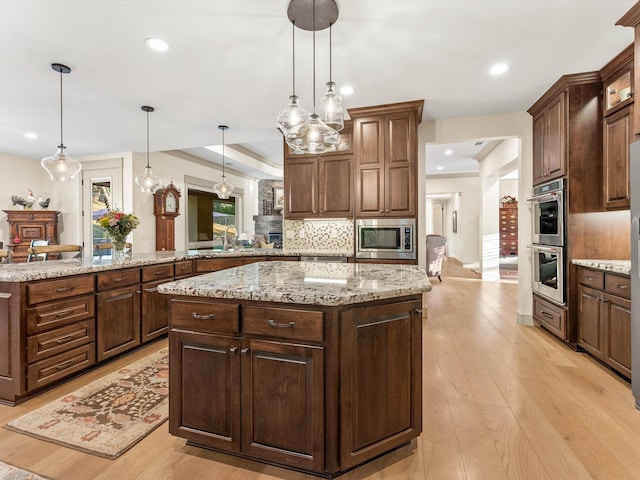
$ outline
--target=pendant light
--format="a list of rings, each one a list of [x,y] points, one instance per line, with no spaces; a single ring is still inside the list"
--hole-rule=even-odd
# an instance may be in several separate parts
[[[292,64],[293,68],[292,83],[292,94],[289,98],[290,104],[278,115],[277,122],[277,126],[281,131],[284,134],[292,128],[307,120],[309,117],[309,113],[299,105],[297,96],[295,93],[295,22],[292,22]]]
[[[70,157],[65,152],[66,148],[63,142],[63,128],[62,75],[70,73],[71,69],[65,65],[54,62],[51,66],[52,69],[60,74],[60,144],[55,154],[51,156],[42,159],[41,164],[50,176],[51,180],[58,181],[66,181],[75,177],[81,171],[81,163]]]
[[[340,131],[344,128],[344,115],[342,105],[342,98],[336,94],[335,88],[335,84],[332,80],[332,23],[329,27],[329,74],[330,72],[329,80],[326,84],[327,90],[321,100],[319,109],[320,113],[320,118],[331,128]]]
[[[150,106],[142,106],[141,109],[146,112],[147,140],[147,145],[146,152],[147,158],[145,170],[145,174],[142,176],[137,176],[135,179],[136,184],[140,187],[142,192],[149,193],[154,193],[160,184],[160,178],[154,175],[153,174],[150,166],[149,157],[149,113],[154,112],[154,108]]]
[[[226,181],[225,172],[225,163],[224,148],[225,144],[224,139],[224,133],[229,127],[225,125],[219,125],[218,127],[222,132],[222,174],[221,181],[215,184],[214,183],[213,191],[217,194],[220,199],[228,199],[230,195],[234,189],[234,187]]]
[[[336,130],[326,125],[319,117],[316,112],[315,92],[316,88],[315,61],[316,44],[315,40],[316,36],[315,33],[318,28],[316,21],[316,0],[313,0],[312,7],[313,52],[313,114],[304,122],[292,128],[285,133],[285,140],[290,147],[297,153],[321,154],[335,151],[340,141],[340,135]],[[292,0],[290,7],[294,3]]]

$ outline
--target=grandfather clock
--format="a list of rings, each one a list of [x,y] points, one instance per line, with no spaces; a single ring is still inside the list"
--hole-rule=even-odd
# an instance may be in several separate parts
[[[162,189],[158,189],[154,194],[154,214],[156,217],[156,251],[175,250],[175,218],[180,214],[179,205],[180,192],[171,181],[169,185]]]

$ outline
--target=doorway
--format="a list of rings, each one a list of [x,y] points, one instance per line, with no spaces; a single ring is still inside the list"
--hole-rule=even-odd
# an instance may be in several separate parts
[[[82,170],[83,180],[83,246],[86,257],[93,257],[94,244],[107,242],[108,238],[103,228],[98,224],[98,219],[106,213],[108,207],[112,209],[120,208],[122,204],[122,172],[120,168],[92,169],[88,168]]]

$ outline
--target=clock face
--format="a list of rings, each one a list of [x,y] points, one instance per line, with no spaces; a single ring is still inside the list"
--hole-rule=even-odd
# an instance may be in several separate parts
[[[166,212],[171,213],[175,213],[177,210],[177,200],[175,195],[173,192],[169,192],[166,196],[165,203]]]

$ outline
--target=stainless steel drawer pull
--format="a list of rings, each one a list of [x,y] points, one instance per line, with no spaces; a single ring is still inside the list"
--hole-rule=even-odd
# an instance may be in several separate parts
[[[123,281],[126,280],[126,277],[117,277],[119,278],[114,278],[114,282],[118,283]]]
[[[231,354],[235,354],[237,351],[237,347],[230,347],[229,352]]]
[[[423,311],[422,309],[415,309],[415,313],[419,315],[422,315]]]
[[[152,293],[157,291],[159,289],[156,287],[152,287],[154,288],[148,288],[143,290],[147,293]]]
[[[164,274],[164,271],[160,271],[162,270],[158,271],[156,271],[155,270],[154,275],[158,276],[156,275],[160,275]]]
[[[55,339],[55,343],[60,344],[66,343],[68,342],[74,338],[73,335],[69,335]]]
[[[109,298],[105,299],[105,303],[110,303],[126,299],[133,297],[134,293],[126,293],[128,294],[124,294]],[[140,293],[139,291],[135,293]]]
[[[590,276],[586,276],[587,280],[594,280],[594,277]]]
[[[192,316],[194,319],[203,320],[211,320],[215,318],[215,315],[213,314],[208,314],[204,315],[196,313],[197,312],[192,312]]]
[[[628,285],[624,284],[615,284],[616,288],[623,289],[628,289]]]
[[[71,286],[69,287],[60,287],[55,289],[55,292],[58,293],[63,292],[67,292],[71,291],[76,287]]]
[[[545,311],[541,311],[540,314],[548,318],[553,318],[553,315]]]
[[[69,309],[61,311],[55,314],[56,318],[60,318],[68,316],[70,314],[74,313],[74,310],[72,309]]]
[[[246,356],[248,355],[249,349],[247,348],[242,348],[241,351],[241,355]]]
[[[270,326],[278,328],[292,328],[295,326],[295,322],[281,323],[275,322],[274,320],[270,319],[268,322]]]

